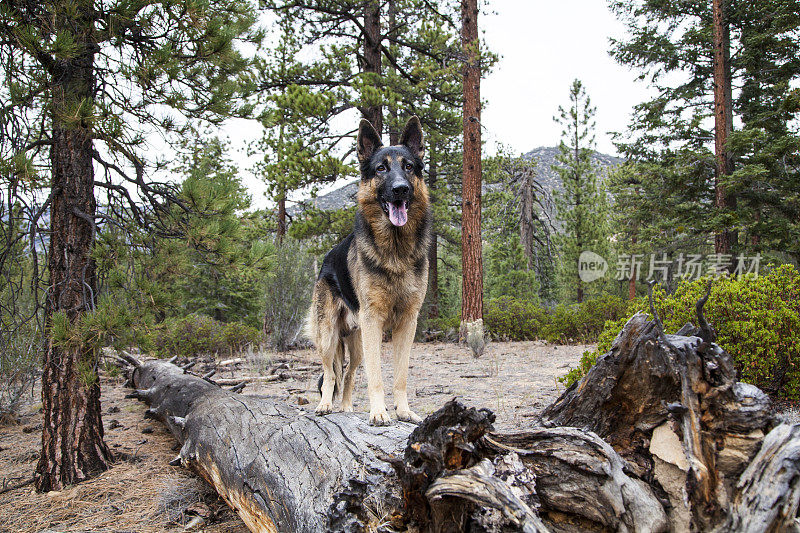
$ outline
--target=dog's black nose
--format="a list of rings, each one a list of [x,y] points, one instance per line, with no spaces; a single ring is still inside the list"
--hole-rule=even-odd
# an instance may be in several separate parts
[[[392,193],[396,198],[401,197],[408,195],[410,189],[408,185],[404,184],[397,184],[392,187]]]

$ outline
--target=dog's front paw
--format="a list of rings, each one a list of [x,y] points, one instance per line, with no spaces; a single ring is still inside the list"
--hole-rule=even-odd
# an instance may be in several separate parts
[[[330,414],[333,410],[333,403],[321,401],[317,407],[316,406],[315,413],[318,415],[325,415]]]
[[[352,403],[348,404],[343,403],[342,406],[342,411],[345,412],[350,413],[348,412],[353,412],[354,410]]]
[[[397,409],[396,413],[399,420],[416,424],[420,424],[422,422],[422,418],[412,411],[410,410],[401,410]]]
[[[391,424],[391,419],[389,414],[385,407],[379,410],[371,410],[370,413],[369,424],[375,426],[385,426]]]

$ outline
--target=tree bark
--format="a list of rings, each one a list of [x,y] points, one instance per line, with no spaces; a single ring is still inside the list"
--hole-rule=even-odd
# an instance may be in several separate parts
[[[373,74],[376,83],[380,79],[381,73],[381,49],[380,2],[376,0],[366,3],[364,15],[364,61],[363,72]],[[362,116],[371,123],[379,135],[383,132],[383,128],[382,105],[378,104],[376,105],[366,105],[361,108]]]
[[[94,310],[96,290],[95,264],[91,256],[95,232],[94,218],[96,205],[93,193],[92,134],[89,120],[80,117],[92,115],[89,106],[95,90],[92,2],[77,3],[75,16],[56,12],[56,26],[70,32],[77,43],[74,57],[56,62],[53,71],[51,172],[51,228],[48,264],[50,277],[46,303],[46,317],[49,334],[43,364],[42,387],[43,426],[42,448],[35,475],[35,488],[41,492],[55,490],[82,481],[107,468],[111,454],[104,441],[100,410],[100,393],[96,349],[81,342],[58,342],[52,332],[54,315],[63,313],[67,329],[79,328],[84,313]]]
[[[400,133],[398,121],[398,111],[396,105],[390,104],[388,111],[390,122],[388,130],[390,146],[399,144]],[[397,29],[396,20],[397,11],[396,0],[388,0],[388,34],[390,37],[396,37],[395,33]],[[397,58],[397,45],[391,43],[389,48],[393,57]],[[390,62],[389,69],[393,80],[396,73],[396,69],[393,63]]]
[[[284,237],[286,233],[287,226],[286,221],[286,204],[285,193],[282,192],[278,200],[277,235],[278,243],[282,243]]]
[[[741,477],[737,485],[737,492],[729,517],[723,525],[717,528],[717,532],[734,531],[798,531],[797,511],[800,498],[800,426],[782,424],[769,433],[766,437],[757,456]]]
[[[736,382],[730,356],[707,338],[708,328],[687,326],[675,335],[664,335],[659,322],[638,313],[628,322],[611,349],[587,375],[544,412],[540,425],[512,434],[492,433],[493,413],[451,401],[416,427],[405,423],[384,427],[369,427],[365,416],[343,413],[320,417],[274,400],[237,395],[163,360],[143,363],[127,358],[133,365],[129,380],[138,390],[131,395],[151,404],[146,415],[163,421],[183,445],[176,462],[192,468],[210,482],[253,531],[353,531],[382,525],[395,530],[438,531],[706,531],[718,526],[725,531],[782,531],[794,518],[800,496],[797,467],[800,450],[798,429],[780,426],[763,438],[774,423],[766,396],[754,387]]]
[[[728,0],[712,0],[713,20],[713,65],[716,169],[715,178],[715,206],[720,212],[735,208],[735,199],[727,193],[724,180],[733,173],[732,158],[728,148],[728,139],[732,129],[732,98],[730,52],[730,28],[726,12]],[[715,253],[720,254],[731,254],[738,234],[724,226],[715,233]]]
[[[428,267],[429,269],[428,278],[430,286],[428,292],[428,296],[430,304],[428,310],[428,316],[433,319],[439,317],[439,297],[438,274],[438,237],[434,227],[431,231],[431,240],[428,252]],[[437,185],[438,178],[437,155],[435,151],[431,148],[430,153],[428,187],[432,197],[436,194],[435,189]],[[432,225],[435,225],[435,220]]]
[[[477,0],[462,0],[461,5],[462,28],[461,33],[462,47],[465,57],[463,87],[464,94],[463,117],[464,123],[462,197],[462,324],[474,322],[483,318],[483,282],[481,220],[481,182],[482,178],[481,155],[481,142],[480,61],[478,27],[477,21],[478,13]]]

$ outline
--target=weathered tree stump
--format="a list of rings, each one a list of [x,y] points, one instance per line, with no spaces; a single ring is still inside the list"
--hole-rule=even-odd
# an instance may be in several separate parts
[[[716,527],[723,531],[779,531],[793,526],[800,496],[797,467],[800,450],[800,429],[781,425],[763,439],[774,424],[767,397],[756,388],[736,381],[732,358],[709,339],[709,328],[684,327],[677,335],[664,335],[659,322],[638,313],[627,323],[610,350],[584,378],[544,411],[538,425],[513,434],[492,433],[493,413],[450,402],[417,426],[404,423],[374,428],[360,414],[340,413],[320,417],[280,402],[233,393],[167,362],[129,360],[134,396],[151,404],[146,415],[163,421],[183,445],[175,462],[193,469],[210,482],[253,531],[607,531],[644,532],[709,530]]]
[[[665,335],[658,320],[649,321],[644,314],[637,314],[629,320],[613,344],[611,351],[604,355],[580,382],[576,383],[543,412],[542,420],[545,427],[572,426],[595,432],[628,460],[639,478],[650,480],[659,495],[668,497],[670,504],[670,520],[675,530],[706,530],[724,518],[737,479],[756,453],[765,434],[774,424],[768,397],[757,388],[737,381],[732,358],[717,345],[694,336],[703,332],[688,324],[676,335]]]

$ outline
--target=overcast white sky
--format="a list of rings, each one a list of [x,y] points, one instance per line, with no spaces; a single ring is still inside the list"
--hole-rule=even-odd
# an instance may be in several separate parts
[[[558,143],[561,129],[553,120],[559,105],[567,105],[569,86],[575,78],[580,79],[597,110],[597,150],[617,156],[608,132],[625,130],[633,106],[647,99],[648,92],[644,83],[634,81],[637,74],[618,64],[608,54],[610,36],[621,38],[624,34],[624,28],[609,10],[604,0],[564,0],[549,2],[514,0],[491,0],[491,7],[497,14],[482,17],[478,22],[485,30],[485,38],[490,49],[503,56],[493,71],[482,83],[482,95],[487,102],[482,116],[488,152],[499,142],[519,153],[541,146],[552,146]]]
[[[624,130],[628,123],[633,106],[647,99],[649,93],[645,84],[635,81],[636,73],[616,63],[608,54],[610,36],[621,37],[625,30],[608,9],[605,0],[565,0],[545,2],[522,0],[492,0],[489,9],[495,12],[479,17],[479,25],[485,32],[485,39],[490,49],[502,57],[493,70],[482,82],[482,98],[486,101],[482,117],[486,153],[495,154],[498,145],[503,145],[518,155],[540,146],[553,146],[558,144],[561,129],[553,120],[559,105],[567,105],[569,86],[575,78],[581,79],[589,96],[596,107],[596,141],[599,152],[617,155],[608,132]],[[254,207],[266,206],[263,183],[251,176],[245,180],[253,195]],[[241,128],[241,124],[225,130],[236,146],[254,133]],[[238,159],[245,174],[252,163],[245,163],[243,152]]]

